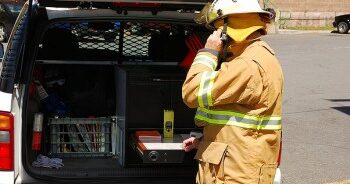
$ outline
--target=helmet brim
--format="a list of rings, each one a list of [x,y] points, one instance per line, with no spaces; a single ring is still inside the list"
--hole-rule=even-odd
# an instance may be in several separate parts
[[[243,2],[238,2],[238,4],[232,4],[228,0],[224,0],[219,2],[215,1],[217,3],[211,4],[213,3],[207,3],[201,11],[196,15],[194,17],[195,22],[199,24],[205,24],[207,28],[209,28],[213,29],[213,23],[219,19],[222,19],[231,15],[238,14],[245,14],[256,13],[260,15],[265,21],[266,22],[270,22],[273,18],[274,20],[275,15],[269,11],[265,11],[265,10],[260,8],[259,4],[254,0],[250,0],[250,2],[245,1],[241,0]],[[215,7],[216,5],[220,7]]]

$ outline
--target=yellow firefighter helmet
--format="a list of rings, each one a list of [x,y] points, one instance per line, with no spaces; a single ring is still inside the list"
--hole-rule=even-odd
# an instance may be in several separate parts
[[[268,11],[264,11],[260,6],[258,2],[258,0],[214,0],[214,2],[213,3],[209,3],[203,8],[199,14],[195,16],[194,20],[198,23],[200,24],[204,24],[209,28],[213,29],[214,28],[213,24],[216,20],[221,19],[233,14],[234,14],[257,13],[267,18],[267,19],[271,19],[275,16],[274,15]]]

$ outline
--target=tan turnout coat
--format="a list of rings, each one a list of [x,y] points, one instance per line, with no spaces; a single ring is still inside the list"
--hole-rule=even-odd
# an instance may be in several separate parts
[[[244,118],[241,114],[260,118],[274,116],[281,117],[281,109],[283,85],[283,76],[281,67],[276,57],[274,52],[267,43],[258,38],[253,41],[237,45],[230,45],[228,51],[234,53],[221,66],[218,71],[212,61],[217,61],[217,54],[214,50],[203,49],[199,51],[188,73],[182,89],[184,102],[191,108],[198,108],[204,102],[204,108],[210,111],[212,110],[236,112]],[[204,136],[199,146],[195,157],[199,162],[199,168],[196,179],[197,183],[205,184],[220,183],[231,184],[235,183],[252,184],[259,184],[272,183],[275,174],[280,147],[281,135],[281,125],[277,125],[270,129],[263,126],[247,127],[238,123],[240,118],[236,118],[230,125],[223,123],[217,124],[205,119],[197,118],[196,114],[195,122],[198,126],[202,126]],[[204,93],[199,93],[200,86],[205,84],[200,82],[205,72],[216,72],[211,77],[212,83],[208,85],[209,90],[203,89],[207,95],[203,101],[198,98]],[[222,119],[223,116],[215,116]]]

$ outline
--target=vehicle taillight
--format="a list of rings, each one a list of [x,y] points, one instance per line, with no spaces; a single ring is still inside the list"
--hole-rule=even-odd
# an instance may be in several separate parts
[[[14,119],[12,113],[0,112],[0,171],[9,171],[13,170],[14,166],[14,134],[13,136],[14,128]]]
[[[138,8],[150,8],[159,7],[162,5],[159,3],[147,3],[131,2],[113,2],[112,5],[117,8],[117,7],[121,7]]]

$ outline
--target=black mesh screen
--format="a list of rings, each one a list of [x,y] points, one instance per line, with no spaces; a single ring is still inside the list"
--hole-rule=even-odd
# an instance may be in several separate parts
[[[77,36],[79,44],[79,48],[92,49],[98,49],[107,50],[118,51],[119,45],[118,46],[120,34],[120,22],[82,22],[84,23],[72,24],[66,24],[66,28],[71,30],[72,33]],[[53,28],[63,24],[60,23],[53,26]]]
[[[52,25],[48,30],[43,38],[39,54],[39,59],[63,59],[86,60],[113,60],[132,61],[156,61],[179,62],[184,59],[189,50],[186,45],[185,41],[188,35],[194,32],[203,37],[206,32],[203,28],[195,25],[186,25],[157,22],[133,22],[110,21],[106,22],[63,22]]]

